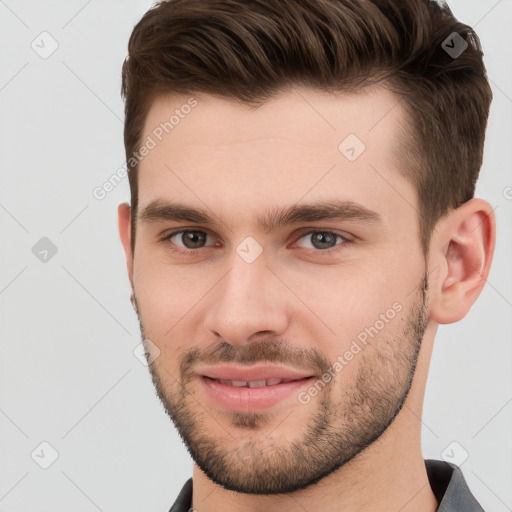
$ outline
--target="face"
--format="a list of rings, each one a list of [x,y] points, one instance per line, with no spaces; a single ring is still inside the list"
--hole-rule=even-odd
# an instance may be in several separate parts
[[[144,140],[156,142],[139,165],[139,193],[132,284],[142,336],[146,341],[152,377],[160,399],[197,465],[210,479],[228,489],[251,494],[287,493],[309,486],[346,464],[378,439],[392,423],[409,393],[423,335],[427,326],[427,275],[418,235],[418,200],[413,186],[399,172],[394,155],[398,130],[405,118],[394,94],[382,89],[355,95],[335,96],[309,89],[299,89],[279,95],[256,110],[206,95],[196,97],[193,109],[188,97],[162,97],[154,103],[146,121]],[[261,384],[261,374],[243,374],[247,370],[269,369],[295,371],[293,382]],[[242,371],[230,382],[215,373],[221,366]],[[162,126],[179,109],[179,122],[161,136]]]

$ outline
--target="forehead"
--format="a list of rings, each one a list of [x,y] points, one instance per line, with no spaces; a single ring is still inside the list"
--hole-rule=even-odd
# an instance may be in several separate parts
[[[268,205],[285,206],[303,199],[310,201],[337,198],[343,200],[354,201],[380,212],[383,218],[408,212],[416,205],[415,192],[410,183],[399,172],[398,148],[400,130],[404,125],[404,113],[398,96],[383,88],[369,89],[362,93],[337,95],[306,88],[296,88],[274,97],[256,109],[228,100],[204,94],[187,96],[181,95],[160,96],[152,105],[145,122],[142,143],[151,148],[139,163],[139,203],[141,207],[159,198],[176,201],[186,199],[188,204],[222,210],[222,214],[229,216],[249,210],[267,209]]]
[[[370,144],[375,141],[384,143],[393,141],[395,130],[403,124],[404,116],[400,103],[402,98],[382,87],[374,87],[355,93],[332,94],[314,89],[294,88],[275,96],[256,108],[241,104],[235,101],[204,94],[188,96],[180,95],[158,96],[149,109],[144,128],[144,135],[152,134],[160,142],[177,146],[190,145],[199,146],[253,143],[257,139],[286,138],[305,148],[312,145],[323,145],[327,149],[337,149],[337,144],[344,135],[352,133]]]

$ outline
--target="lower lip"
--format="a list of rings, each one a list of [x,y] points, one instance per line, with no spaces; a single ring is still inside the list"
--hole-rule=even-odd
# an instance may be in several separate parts
[[[268,386],[256,388],[244,387],[237,387],[223,384],[215,380],[201,376],[200,379],[204,387],[210,398],[227,410],[249,410],[253,411],[262,410],[276,404],[293,393],[298,393],[300,389],[312,383],[314,377]]]

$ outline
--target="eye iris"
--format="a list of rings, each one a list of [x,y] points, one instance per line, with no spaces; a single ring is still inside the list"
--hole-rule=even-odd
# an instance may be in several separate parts
[[[329,248],[335,245],[336,239],[336,235],[331,233],[323,232],[319,232],[312,234],[312,242],[316,249],[322,249]],[[321,244],[327,244],[327,247],[324,245]],[[330,244],[332,241],[332,245]]]
[[[201,232],[193,231],[186,231],[181,234],[182,241],[187,248],[196,248],[201,247],[205,240],[206,234]]]

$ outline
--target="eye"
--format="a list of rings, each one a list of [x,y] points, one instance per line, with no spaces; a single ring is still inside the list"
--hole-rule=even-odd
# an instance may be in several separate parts
[[[209,235],[205,231],[197,230],[182,230],[171,233],[164,237],[164,240],[170,241],[174,244],[186,250],[191,250],[204,248],[206,240]]]
[[[303,233],[295,244],[302,248],[311,250],[314,252],[328,253],[340,250],[342,246],[349,244],[353,241],[346,236],[327,230],[312,230]],[[206,231],[189,229],[183,229],[166,235],[162,239],[163,242],[170,242],[177,253],[188,254],[196,252],[201,249],[219,245],[217,241],[206,245],[207,238],[210,236]],[[304,238],[305,243],[301,244],[298,242]]]
[[[298,240],[304,239],[307,241],[306,246],[301,246],[304,248],[318,250],[325,252],[329,252],[331,250],[337,250],[336,245],[343,245],[349,243],[349,240],[337,233],[329,231],[324,231],[318,230],[314,231],[312,230],[302,235]],[[341,240],[341,243],[337,244],[336,240]]]

